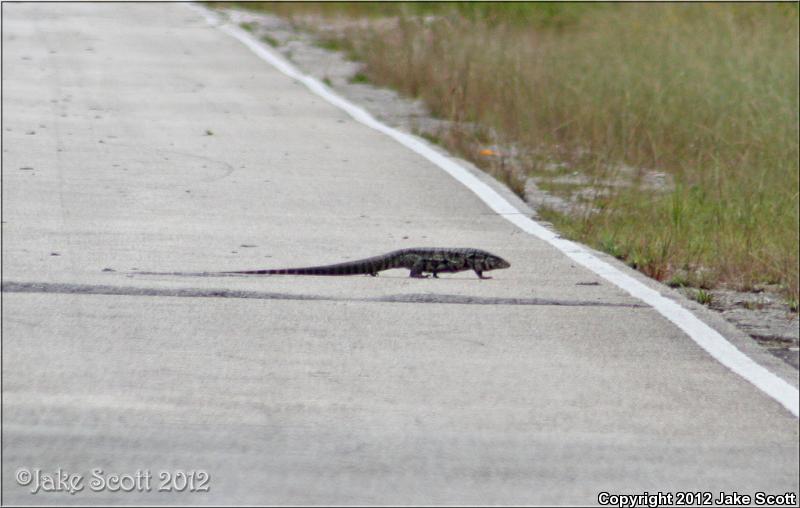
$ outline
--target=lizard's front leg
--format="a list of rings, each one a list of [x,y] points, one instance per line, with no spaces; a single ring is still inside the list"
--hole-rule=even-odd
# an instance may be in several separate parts
[[[482,270],[474,269],[475,273],[477,274],[480,279],[492,279],[492,277],[488,276],[484,276]]]

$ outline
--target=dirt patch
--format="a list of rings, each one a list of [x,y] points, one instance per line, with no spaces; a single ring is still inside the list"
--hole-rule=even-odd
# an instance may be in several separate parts
[[[709,290],[711,297],[710,308],[721,313],[726,319],[748,334],[773,354],[796,368],[800,368],[800,331],[797,314],[789,309],[782,297],[768,287],[756,292],[743,292],[721,289]],[[694,298],[696,290],[688,288],[678,290],[690,298]]]

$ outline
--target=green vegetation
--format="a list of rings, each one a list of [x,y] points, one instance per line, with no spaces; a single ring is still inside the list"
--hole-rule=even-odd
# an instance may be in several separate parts
[[[690,281],[686,275],[681,273],[675,273],[671,278],[665,282],[670,287],[676,288],[680,288],[690,286]]]
[[[315,40],[315,45],[321,48],[331,51],[340,51],[344,49],[344,44],[340,41],[336,39],[332,38],[323,38]]]
[[[713,296],[710,292],[703,289],[697,289],[692,296],[694,300],[703,305],[710,305],[713,300]]]
[[[682,284],[705,288],[722,284],[742,290],[765,284],[778,284],[788,299],[797,302],[800,229],[798,146],[798,5],[790,4],[399,3],[291,3],[262,6],[291,17],[292,21],[321,35],[364,62],[368,81],[423,99],[437,116],[482,129],[455,128],[438,136],[446,146],[507,180],[517,192],[523,192],[525,175],[542,175],[546,164],[562,164],[594,181],[620,178],[619,167],[635,168],[626,185],[618,185],[591,200],[596,213],[566,215],[543,209],[542,216],[567,236],[604,250],[656,279],[668,281],[681,274]],[[474,155],[488,140],[522,148],[521,169]],[[648,170],[669,174],[671,184],[658,190],[641,183]],[[320,28],[319,17],[366,18],[366,23],[340,23],[338,29]]]
[[[424,139],[433,144],[440,145],[442,144],[442,139],[437,136],[431,133],[423,131],[418,131],[414,133]]]
[[[369,78],[365,74],[361,72],[357,72],[356,74],[352,76],[349,80],[350,83],[367,83],[369,82]]]
[[[252,33],[255,29],[256,23],[252,22],[242,22],[241,24],[240,22],[240,27],[245,30]]]
[[[274,48],[278,46],[279,46],[279,41],[276,39],[267,34],[266,34],[261,37],[261,39],[272,47]]]
[[[244,8],[269,11],[290,18],[306,15],[316,15],[328,18],[333,17],[365,18],[374,19],[393,17],[457,16],[473,22],[479,21],[494,26],[509,24],[527,27],[560,29],[576,24],[585,12],[595,10],[598,6],[590,6],[580,3],[483,2],[290,2],[206,2],[211,6]]]

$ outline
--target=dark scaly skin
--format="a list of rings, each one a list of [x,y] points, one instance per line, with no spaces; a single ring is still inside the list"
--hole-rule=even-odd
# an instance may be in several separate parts
[[[311,275],[334,276],[365,274],[376,276],[378,272],[391,269],[406,268],[410,270],[410,277],[421,278],[431,275],[438,279],[438,273],[451,273],[472,270],[482,279],[490,278],[483,275],[483,272],[498,269],[508,268],[510,264],[498,256],[479,249],[465,248],[411,248],[394,251],[383,255],[347,262],[329,265],[296,268],[198,273],[161,273],[175,275],[204,275],[227,274],[262,275]]]
[[[451,273],[472,270],[481,278],[490,278],[483,276],[483,272],[495,269],[508,268],[510,264],[498,256],[482,250],[467,248],[411,248],[391,252],[384,255],[353,261],[330,265],[296,268],[243,271],[225,272],[222,273],[264,275],[316,275],[333,276],[363,274],[375,276],[381,271],[398,268],[406,268],[410,270],[410,277],[418,278],[425,277],[427,272],[437,279],[439,273]]]

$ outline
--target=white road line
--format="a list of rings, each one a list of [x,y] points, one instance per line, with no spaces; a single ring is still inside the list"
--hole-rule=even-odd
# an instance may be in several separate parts
[[[797,417],[799,412],[800,395],[797,389],[744,354],[717,332],[694,315],[690,311],[595,256],[580,245],[562,238],[526,216],[491,188],[458,164],[432,149],[415,136],[399,131],[380,122],[364,109],[337,95],[317,79],[303,74],[281,56],[238,27],[220,23],[217,17],[205,9],[187,4],[204,16],[208,23],[238,40],[261,58],[288,76],[302,83],[317,95],[346,112],[356,120],[391,137],[441,168],[467,187],[485,202],[492,210],[524,231],[545,241],[557,248],[571,259],[648,304],[679,328],[718,361],[777,401]]]

